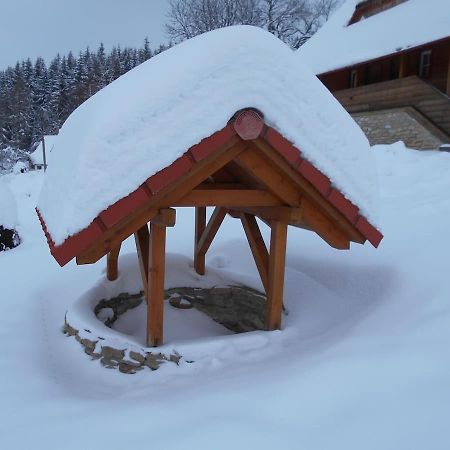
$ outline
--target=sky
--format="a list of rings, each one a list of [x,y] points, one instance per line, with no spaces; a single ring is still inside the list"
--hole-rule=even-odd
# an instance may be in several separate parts
[[[58,53],[65,54],[70,50],[76,53],[88,46],[95,49],[102,41],[108,49],[117,44],[124,46],[140,46],[147,35],[153,48],[158,47],[161,42],[166,41],[164,30],[165,16],[168,9],[168,0],[16,0],[0,0],[1,21],[0,32],[0,70],[15,64],[17,60],[42,56],[48,62]]]

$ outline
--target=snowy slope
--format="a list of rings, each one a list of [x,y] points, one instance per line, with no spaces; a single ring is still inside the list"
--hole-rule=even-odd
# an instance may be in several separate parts
[[[245,107],[255,107],[264,113],[265,120],[299,148],[305,157],[326,174],[342,193],[356,204],[370,221],[375,218],[376,181],[367,139],[344,109],[286,45],[269,33],[256,27],[238,26],[210,32],[184,42],[155,57],[124,75],[89,99],[70,116],[60,131],[38,206],[55,244],[59,245],[69,236],[86,227],[104,209],[133,191],[150,176],[167,166],[200,140],[223,128],[235,112]]]
[[[296,228],[289,229],[285,301],[290,313],[284,320],[284,330],[218,337],[215,331],[196,340],[180,336],[169,341],[167,347],[196,354],[195,364],[167,365],[157,371],[126,375],[103,368],[84,354],[77,342],[60,333],[67,307],[104,277],[104,260],[92,266],[76,266],[73,262],[61,269],[50,255],[33,208],[43,176],[37,172],[3,177],[19,203],[19,230],[24,242],[15,249],[0,255],[1,297],[0,333],[3,351],[0,360],[0,428],[2,447],[12,450],[60,448],[67,450],[140,448],[218,450],[229,449],[388,450],[449,450],[448,418],[450,414],[450,304],[448,278],[450,263],[450,154],[407,150],[400,144],[373,148],[381,185],[382,219],[386,236],[378,251],[368,246],[355,246],[348,252],[334,251],[313,234]],[[239,222],[227,218],[207,257],[209,273],[257,286],[259,278]],[[179,209],[177,226],[168,233],[168,250],[192,258],[193,213],[188,209]],[[126,241],[122,252],[133,252],[133,241]]]
[[[299,49],[297,53],[301,60],[309,66],[315,73],[319,74],[391,54],[450,36],[450,4],[448,0],[409,0],[401,4],[369,17],[347,27],[347,25],[355,10],[356,0],[347,0],[342,6],[318,32]]]

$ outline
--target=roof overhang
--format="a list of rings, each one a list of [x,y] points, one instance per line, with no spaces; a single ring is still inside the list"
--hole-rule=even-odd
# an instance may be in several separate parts
[[[349,70],[353,68],[377,62],[387,58],[407,53],[411,51],[415,51],[428,48],[431,46],[442,43],[447,41],[450,42],[450,34],[449,36],[432,41],[405,48],[403,48],[400,50],[384,54],[375,58],[364,60],[350,64],[339,67],[334,69],[316,74],[318,77],[331,74],[345,70]]]

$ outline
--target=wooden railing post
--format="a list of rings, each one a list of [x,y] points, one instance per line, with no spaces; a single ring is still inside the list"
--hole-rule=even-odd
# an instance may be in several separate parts
[[[266,330],[273,330],[281,328],[281,320],[283,300],[285,265],[286,246],[287,240],[287,223],[278,221],[271,221],[271,236],[269,262],[268,277],[268,288],[266,310]]]

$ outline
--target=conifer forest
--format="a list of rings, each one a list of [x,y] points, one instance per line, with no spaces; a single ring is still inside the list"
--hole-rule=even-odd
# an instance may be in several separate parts
[[[88,48],[75,57],[71,52],[64,56],[58,55],[47,65],[42,57],[33,62],[29,59],[17,63],[15,67],[10,67],[0,73],[0,150],[9,147],[27,151],[32,150],[43,135],[56,134],[71,112],[98,91],[122,75],[166,48],[163,44],[155,51],[151,50],[148,39],[145,39],[142,48],[125,48],[115,47],[108,53],[102,43],[95,51]]]

